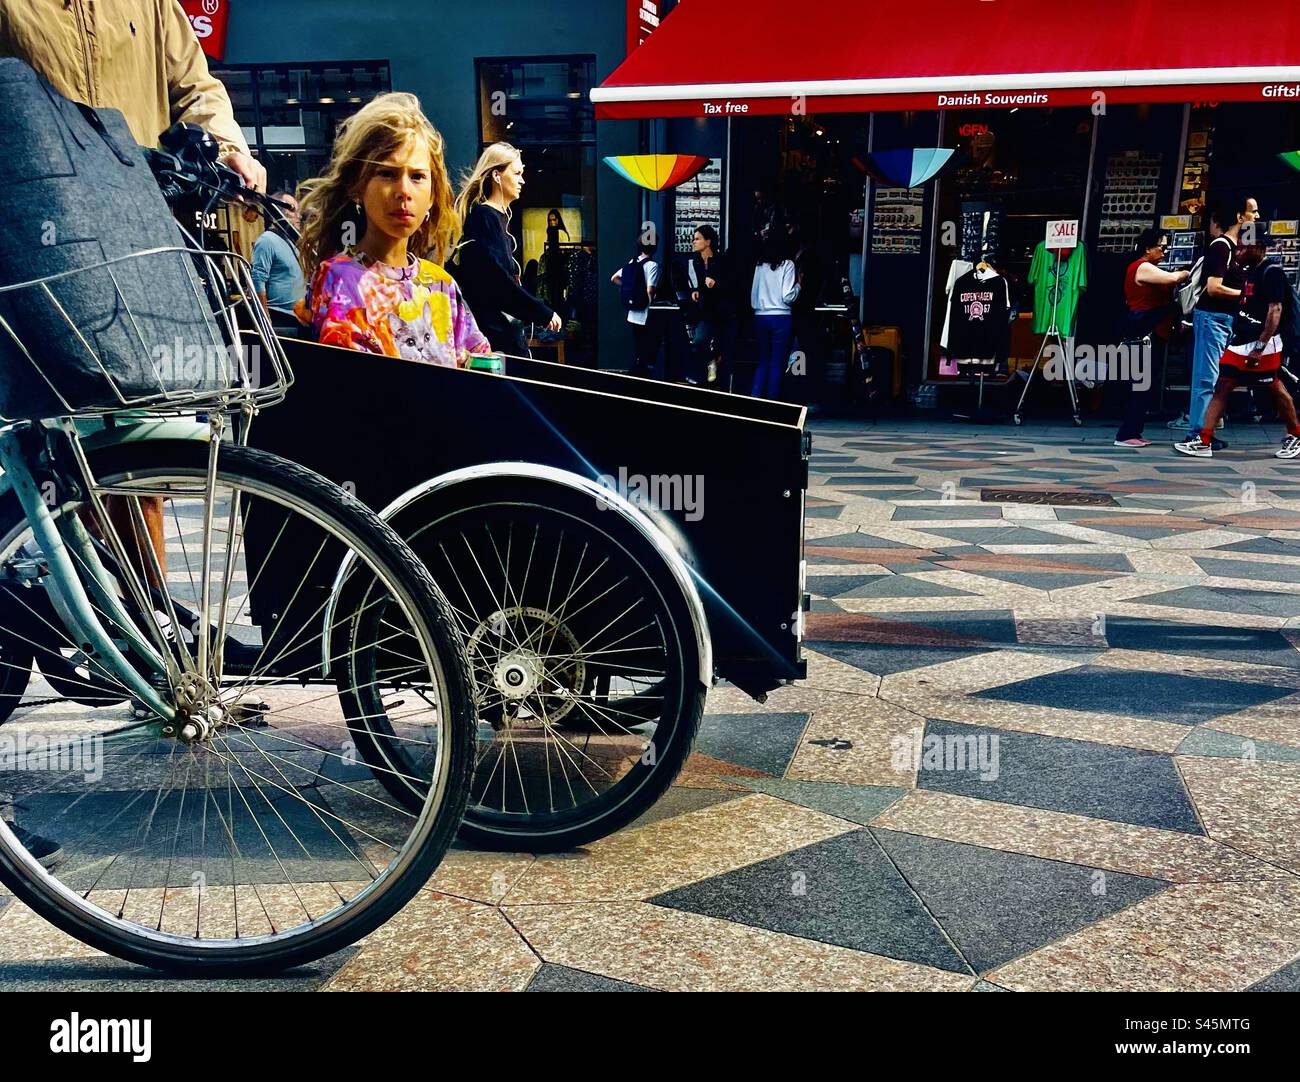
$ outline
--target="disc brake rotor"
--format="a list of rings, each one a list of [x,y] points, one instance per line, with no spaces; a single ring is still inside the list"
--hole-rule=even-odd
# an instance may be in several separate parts
[[[473,674],[480,718],[498,729],[528,725],[554,724],[572,712],[586,684],[586,664],[580,656],[580,644],[570,629],[554,615],[541,608],[518,606],[498,610],[477,624],[466,645]]]

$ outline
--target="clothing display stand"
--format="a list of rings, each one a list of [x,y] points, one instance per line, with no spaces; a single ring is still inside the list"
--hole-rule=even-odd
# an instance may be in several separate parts
[[[1056,252],[1056,262],[1052,309],[1050,323],[1031,368],[1013,415],[1013,423],[1018,426],[1022,424],[1022,411],[1035,373],[1038,369],[1048,344],[1054,340],[1064,364],[1067,385],[1072,406],[1073,422],[1076,427],[1082,425],[1079,400],[1074,378],[1072,349],[1067,355],[1064,340],[1059,328],[1057,314],[1061,291],[1060,282],[1060,266],[1062,249],[1058,248]]]
[[[999,415],[984,405],[985,388],[989,365],[980,364],[975,375],[977,382],[977,401],[974,411],[968,414],[954,413],[952,419],[956,421],[964,421],[977,424],[989,424],[1002,423],[1005,419],[1005,414]],[[958,362],[959,372],[963,366]],[[1003,380],[999,385],[1003,385]]]

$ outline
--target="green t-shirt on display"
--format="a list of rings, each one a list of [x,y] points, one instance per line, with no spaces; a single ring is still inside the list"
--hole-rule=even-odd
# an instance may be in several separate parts
[[[1051,329],[1054,303],[1058,330],[1064,336],[1073,335],[1080,293],[1087,287],[1086,256],[1082,246],[1069,250],[1069,255],[1049,251],[1044,242],[1039,242],[1032,258],[1028,278],[1034,290],[1033,334],[1045,334]]]

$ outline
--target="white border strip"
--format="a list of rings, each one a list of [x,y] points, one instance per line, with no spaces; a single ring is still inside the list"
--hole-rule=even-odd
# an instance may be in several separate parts
[[[884,94],[952,93],[983,91],[1012,91],[1139,86],[1289,82],[1300,82],[1300,66],[1250,67],[1219,68],[1007,73],[994,75],[728,83],[706,83],[597,87],[590,90],[591,100],[596,103],[633,102],[652,100],[687,100],[705,98],[747,98],[840,96]]]

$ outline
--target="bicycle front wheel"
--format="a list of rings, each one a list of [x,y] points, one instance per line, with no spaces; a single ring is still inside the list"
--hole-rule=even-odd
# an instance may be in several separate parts
[[[116,687],[119,701],[88,693],[81,702],[50,701],[51,687],[35,674],[3,727],[8,754],[0,757],[0,879],[26,904],[61,929],[110,954],[158,968],[208,974],[249,972],[300,964],[339,949],[374,929],[414,897],[436,868],[454,837],[465,807],[474,746],[470,683],[453,618],[425,568],[375,515],[318,475],[261,451],[223,445],[211,477],[207,442],[144,441],[92,454],[93,489],[59,505],[55,517],[75,515],[103,538],[110,534],[92,508],[110,508],[122,545],[95,542],[120,600],[165,663],[148,672],[176,718],[142,717],[125,684],[66,629],[47,603],[48,574],[14,496],[0,500],[0,575],[27,616],[17,646],[41,659],[76,652],[98,687]],[[365,700],[385,726],[419,725],[421,759],[433,767],[419,805],[398,803],[355,752],[343,703],[351,650],[364,657],[382,650],[392,660]],[[47,870],[24,848],[5,820],[62,845],[63,859]],[[160,520],[166,566],[149,553]]]

